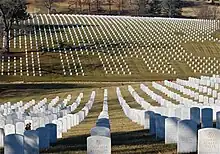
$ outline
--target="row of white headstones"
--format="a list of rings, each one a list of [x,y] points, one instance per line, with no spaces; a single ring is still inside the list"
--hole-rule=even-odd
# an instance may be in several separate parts
[[[107,154],[111,154],[111,137],[110,126],[110,122],[108,112],[108,107],[107,98],[108,96],[107,89],[104,90],[104,95],[103,108],[101,113],[100,113],[96,122],[96,126],[91,129],[90,134],[91,136],[87,138],[87,154],[96,154],[100,153]]]
[[[220,143],[219,137],[220,133],[220,111],[213,112],[212,106],[203,105],[199,106],[193,104],[189,107],[181,104],[176,105],[171,102],[167,101],[160,96],[156,94],[144,85],[142,83],[141,88],[147,94],[154,100],[158,102],[160,106],[153,106],[137,94],[134,89],[130,85],[128,88],[129,91],[134,98],[145,110],[140,110],[128,107],[129,106],[123,98],[119,88],[116,90],[118,97],[119,102],[126,116],[132,120],[132,121],[144,126],[145,129],[150,129],[150,133],[153,135],[156,135],[156,138],[165,140],[165,144],[176,143],[177,145],[177,153],[185,153],[196,152],[198,149],[198,153],[208,153],[211,151],[216,154],[220,152],[217,145]],[[216,116],[216,128],[213,128],[213,122],[214,112]],[[197,130],[200,126],[200,123],[202,129]]]
[[[24,31],[24,39],[22,42],[22,36],[18,37],[19,44],[19,48],[22,49],[22,44],[24,41],[25,59],[26,66],[22,68],[23,62],[22,56],[20,59],[20,75],[25,75],[22,71],[25,67],[27,76],[31,75],[35,76],[37,74],[35,67],[38,66],[38,75],[42,76],[39,51],[45,48],[49,53],[52,49],[55,53],[55,42],[67,42],[75,46],[79,45],[80,50],[72,49],[62,51],[60,44],[58,47],[60,59],[63,71],[63,75],[85,75],[80,58],[80,53],[83,54],[85,48],[87,55],[88,53],[97,54],[102,64],[104,70],[106,74],[131,74],[131,71],[124,57],[132,57],[141,58],[152,73],[172,73],[176,74],[176,71],[170,63],[171,60],[184,60],[194,72],[205,73],[217,73],[219,65],[213,65],[219,62],[217,58],[194,56],[191,52],[190,54],[185,51],[181,44],[182,42],[195,41],[199,42],[208,40],[215,42],[219,40],[212,37],[212,33],[219,29],[219,22],[210,20],[191,20],[177,19],[155,18],[143,18],[108,16],[69,15],[67,14],[62,15],[52,14],[40,14],[38,15],[32,14],[33,19],[30,19],[19,24],[22,25],[32,25],[34,28],[34,35],[30,32]],[[10,57],[2,57],[1,75],[13,75],[10,72],[12,60],[14,63],[14,75],[18,75],[16,65],[17,58],[13,58],[14,62]],[[36,48],[37,64],[35,64],[34,56],[34,52],[31,52],[31,60],[32,72],[30,71],[28,55],[28,49],[31,49]],[[90,44],[95,44],[94,49],[87,46],[86,41]],[[17,48],[17,40],[15,36],[13,48]],[[14,35],[21,34],[21,30],[14,30]],[[118,42],[120,47],[114,48],[113,44],[117,44]],[[5,72],[4,63],[7,61],[7,67]],[[46,26],[49,25],[53,26],[47,30]],[[177,31],[179,33],[183,33],[183,35],[176,35]],[[77,68],[77,64],[79,64],[79,68]],[[100,48],[101,52],[98,51]]]
[[[150,132],[153,136],[155,133],[157,139],[164,139],[166,144],[173,143],[177,143],[177,152],[194,152],[198,149],[199,153],[206,152],[212,150],[218,153],[218,149],[214,149],[214,145],[208,149],[204,145],[212,141],[212,144],[218,144],[220,140],[214,136],[219,136],[219,130],[213,128],[213,120],[216,121],[216,128],[220,128],[220,112],[212,110],[213,106],[212,103],[208,106],[204,104],[198,103],[195,101],[191,103],[187,102],[188,103],[181,102],[178,105],[174,104],[170,101],[168,101],[161,96],[155,93],[147,87],[141,83],[140,88],[154,100],[158,102],[160,106],[153,106],[138,95],[132,87],[128,85],[128,90],[134,98],[145,110],[138,110],[130,107],[123,98],[118,87],[116,90],[119,102],[126,116],[135,122],[141,125],[146,129],[150,129]],[[110,130],[110,123],[105,121],[109,121],[108,113],[107,96],[107,90],[105,90],[104,95],[103,110],[99,116],[96,124],[96,128],[91,129],[91,136],[96,142],[90,142],[88,137],[87,144],[87,150],[90,151],[100,151],[100,149],[104,149],[105,152],[109,153],[111,150],[111,142],[109,142]],[[211,86],[211,82],[207,82],[208,79],[213,81],[219,82],[220,80],[218,77],[202,77],[201,81],[194,79],[196,81],[202,84],[209,85]],[[61,106],[66,107],[68,102],[72,98],[68,95],[66,101],[63,101]],[[51,136],[58,133],[52,133],[54,129],[55,131],[54,125],[49,125],[45,126],[51,129]],[[57,97],[48,105],[51,107],[55,105],[58,99]],[[44,100],[37,104],[35,108],[33,107],[35,109],[42,106],[46,100]],[[198,127],[201,123],[201,128],[198,134],[199,139],[197,141],[197,133]],[[66,115],[68,112],[68,108],[60,113]],[[164,88],[160,88],[164,93],[168,94]],[[53,138],[48,140],[52,143],[55,139]],[[84,115],[84,112],[81,112],[82,114],[79,113],[79,117]],[[206,143],[202,142],[202,139],[207,139]],[[2,105],[5,106],[10,106],[10,103]],[[81,109],[87,113],[88,115],[86,108]],[[161,86],[156,84],[154,87],[159,87]],[[66,127],[68,130],[69,124],[67,124]],[[66,124],[69,121],[67,117]],[[216,114],[216,118],[212,115]],[[91,99],[93,103],[94,98]],[[213,134],[210,137],[209,134]]]
[[[0,130],[0,139],[1,147],[4,147],[4,154],[20,154],[27,153],[25,154],[35,153],[39,153],[39,150],[49,148],[50,144],[57,142],[57,138],[62,138],[62,133],[66,132],[73,127],[80,124],[85,118],[88,114],[94,102],[95,96],[95,92],[93,91],[89,100],[81,110],[74,114],[70,114],[77,108],[81,101],[83,94],[81,93],[77,98],[75,102],[70,105],[68,105],[71,99],[71,95],[68,95],[66,99],[58,105],[59,97],[55,97],[48,105],[46,100],[40,102],[34,105],[34,101],[28,106],[32,108],[29,110],[28,114],[23,112],[21,118],[15,117],[16,113],[12,114],[16,111],[10,111],[13,113],[8,114],[5,118],[12,116],[12,123],[5,123],[9,120],[5,120],[3,116],[1,119],[1,123],[5,124]],[[29,123],[31,128],[25,128]],[[54,107],[56,103],[58,107]],[[17,107],[19,108],[23,106]]]

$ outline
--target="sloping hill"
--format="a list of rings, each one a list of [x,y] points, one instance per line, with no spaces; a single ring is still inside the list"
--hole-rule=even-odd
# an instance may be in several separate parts
[[[98,81],[133,81],[173,79],[178,77],[183,78],[190,76],[197,76],[203,74],[209,75],[212,74],[219,74],[219,40],[218,36],[219,22],[212,20],[199,20],[177,19],[157,18],[104,16],[62,15],[36,15],[32,14],[33,19],[20,23],[20,27],[11,31],[11,35],[19,35],[10,41],[10,45],[11,53],[0,58],[0,67],[1,81]],[[2,38],[0,44],[4,44]]]

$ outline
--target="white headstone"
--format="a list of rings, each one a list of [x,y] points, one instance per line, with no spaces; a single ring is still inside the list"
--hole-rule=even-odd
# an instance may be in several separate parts
[[[63,132],[62,125],[62,121],[58,120],[54,120],[51,122],[57,125],[57,138],[62,138],[62,130]]]
[[[66,118],[66,120],[67,130],[71,129],[71,117],[67,115],[64,117],[62,118]]]
[[[156,127],[155,116],[156,114],[155,113],[151,113],[150,116],[150,134],[152,135],[156,133]]]
[[[199,125],[200,123],[200,108],[196,107],[192,107],[191,109],[190,107],[190,119],[194,121]]]
[[[197,150],[197,125],[194,121],[190,120],[180,120],[178,124],[178,129],[177,146],[177,152],[180,153],[185,153],[196,152]]]
[[[110,137],[110,129],[105,127],[96,127],[92,128],[90,132],[91,136],[101,136]]]
[[[218,112],[216,112],[216,128],[220,129],[220,111]]]
[[[45,127],[49,130],[47,131],[49,131],[50,143],[55,143],[57,140],[57,125],[52,123],[48,124],[47,123]]]
[[[92,137],[88,137],[87,140],[87,154],[111,154],[111,139],[109,137],[99,136],[90,136]]]
[[[48,148],[50,145],[50,138],[48,129],[45,127],[41,127],[36,130],[38,132],[39,140],[39,148],[42,149]]]
[[[62,132],[64,133],[67,132],[67,119],[65,118],[59,118],[58,121],[59,119],[62,123],[62,130],[63,128]]]
[[[5,138],[4,129],[2,128],[0,128],[0,148],[3,148],[4,144],[4,136]]]
[[[201,120],[202,118],[201,123],[201,127],[204,128],[212,128],[213,126],[213,110],[210,108],[203,108],[202,111],[202,115],[200,116],[202,116]]]
[[[40,121],[39,117],[32,117],[32,129],[35,130],[40,127]]]
[[[150,129],[150,114],[154,113],[151,111],[147,111],[144,113],[144,118],[145,120],[144,125],[144,129]]]
[[[12,124],[6,124],[4,129],[5,133],[5,136],[11,134],[15,134],[15,126]]]
[[[198,154],[219,154],[220,152],[220,147],[219,149],[220,143],[220,131],[219,129],[211,128],[203,128],[205,129],[200,129],[198,132]]]
[[[39,138],[38,134],[36,130],[28,130],[24,132],[24,154],[39,154]]]
[[[17,134],[12,134],[5,136],[4,145],[4,154],[24,154],[24,139],[23,135]]]
[[[24,134],[25,126],[24,122],[17,122],[16,125],[16,134],[24,135],[22,134]]]
[[[67,115],[70,119],[69,123],[70,121],[70,128],[74,126],[74,118],[73,114],[69,114]]]
[[[6,123],[4,119],[2,117],[0,120],[0,128],[4,128]]]
[[[168,117],[158,115],[154,118],[156,118],[156,138],[159,139],[164,139],[165,137],[165,119]]]
[[[177,135],[178,127],[177,129],[178,121],[181,119],[174,117],[168,117],[170,118],[166,118],[165,121],[165,144],[168,144],[177,143]]]

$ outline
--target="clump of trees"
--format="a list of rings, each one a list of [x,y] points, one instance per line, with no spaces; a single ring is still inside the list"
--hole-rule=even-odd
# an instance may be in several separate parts
[[[26,10],[27,10],[27,4],[25,0],[1,0],[0,3],[0,19],[3,27],[2,29],[4,41],[4,45],[3,50],[0,54],[7,53],[11,52],[10,51],[9,44],[10,39],[12,39],[9,34],[10,34],[10,30],[12,30],[14,25],[18,24],[21,21],[26,20],[30,17]]]
[[[72,13],[80,13],[99,14],[103,7],[107,13],[108,14],[116,14],[121,15],[126,9],[129,13],[128,14],[134,15],[149,16],[159,16],[176,17],[181,15],[181,11],[182,5],[181,0],[69,0],[69,12]],[[54,1],[52,0],[46,0],[49,1]],[[89,11],[84,11],[87,9]],[[133,12],[134,14],[131,13]]]
[[[55,1],[56,0],[44,0],[44,4],[48,11],[48,15],[49,14],[52,12],[52,8]]]

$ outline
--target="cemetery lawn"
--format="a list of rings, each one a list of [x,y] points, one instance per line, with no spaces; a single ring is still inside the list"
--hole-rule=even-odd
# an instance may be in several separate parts
[[[48,98],[48,102],[53,98],[60,96],[61,100],[71,93],[73,100],[69,102],[72,103],[81,92],[83,92],[84,96],[80,105],[74,113],[82,109],[89,99],[92,91],[95,90],[96,94],[94,104],[88,115],[83,122],[78,125],[74,127],[66,133],[63,134],[63,138],[59,140],[56,144],[52,146],[48,149],[41,151],[41,153],[49,154],[50,153],[71,154],[72,153],[86,153],[86,140],[90,133],[90,129],[95,126],[96,121],[98,116],[102,110],[104,90],[105,88],[108,89],[108,100],[109,112],[111,127],[111,131],[112,153],[122,153],[126,154],[130,153],[132,154],[136,153],[155,154],[161,153],[164,154],[169,154],[176,153],[176,145],[173,144],[169,145],[165,145],[163,141],[156,140],[154,136],[149,135],[148,130],[144,130],[140,125],[134,123],[125,116],[118,102],[116,94],[116,87],[120,85],[121,92],[123,96],[126,100],[129,105],[133,108],[141,109],[141,106],[137,103],[135,101],[128,91],[127,88],[128,83],[109,83],[89,84],[83,83],[85,84],[46,84],[23,86],[18,84],[8,85],[0,85],[0,102],[4,103],[11,100],[11,103],[22,100],[25,102],[34,99],[38,101],[44,98],[44,97]],[[139,87],[139,83],[133,83],[132,86],[137,92],[138,94],[153,105],[157,105],[157,103],[144,93]],[[150,86],[150,83],[145,82],[146,85]]]
[[[18,71],[17,76],[13,76],[13,70],[11,70],[11,75],[9,76],[5,73],[6,74],[0,77],[0,82],[135,82],[146,81],[173,80],[177,78],[187,79],[189,75],[193,77],[198,77],[205,74],[194,72],[184,61],[174,60],[169,62],[177,73],[174,75],[172,71],[171,74],[164,74],[153,72],[152,74],[144,62],[141,58],[131,57],[124,57],[124,58],[132,73],[131,75],[125,74],[105,74],[104,70],[100,61],[97,54],[88,53],[88,55],[84,52],[80,53],[79,56],[82,66],[86,76],[82,76],[82,74],[76,75],[73,71],[73,76],[64,76],[62,70],[62,66],[59,57],[59,53],[52,53],[46,52],[44,53],[40,53],[41,68],[42,72],[42,76],[33,76],[31,68],[29,71],[31,76],[26,76],[25,71],[26,73],[25,66],[23,66],[23,71],[24,75],[22,77]],[[200,43],[196,42],[190,42],[182,44],[185,50],[193,55],[197,57],[208,57],[215,58],[220,61],[219,53],[220,45],[217,43],[207,42]],[[25,57],[25,53],[11,53],[12,56]],[[78,63],[75,64],[78,69],[80,67]],[[13,61],[11,61],[11,66],[13,66]],[[217,61],[215,65],[219,65]],[[70,61],[71,67],[73,65]],[[210,75],[206,73],[205,75]]]

